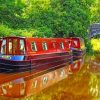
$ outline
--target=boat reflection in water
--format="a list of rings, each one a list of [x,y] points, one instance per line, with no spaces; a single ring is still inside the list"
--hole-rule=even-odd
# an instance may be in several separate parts
[[[90,60],[90,71],[96,73],[96,74],[100,74],[100,56],[99,56],[95,57],[95,58]]]
[[[73,63],[59,68],[50,70],[48,71],[46,71],[36,75],[30,73],[30,76],[27,76],[26,78],[26,76],[18,78],[2,84],[0,86],[0,95],[8,97],[18,98],[28,96],[35,94],[48,87],[68,77],[68,75],[78,72],[81,68],[84,62],[83,58],[79,59],[75,61],[73,61]]]

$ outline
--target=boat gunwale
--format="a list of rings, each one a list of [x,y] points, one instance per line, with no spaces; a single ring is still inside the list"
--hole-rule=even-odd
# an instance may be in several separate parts
[[[3,59],[3,58],[0,58],[0,60],[12,61],[11,62],[26,62],[32,60],[31,58],[30,60],[22,60],[22,61],[18,60]],[[57,54],[57,53],[60,54],[60,53],[69,53],[69,55],[71,55],[70,52],[67,52],[67,51],[66,52],[54,52],[54,53],[45,53],[43,54],[42,52],[41,54],[36,54],[34,56],[32,55],[31,56],[35,57],[34,56],[38,56],[38,55],[46,55],[46,54]],[[24,55],[24,56],[29,57],[30,55]],[[9,55],[7,55],[8,57]],[[45,57],[47,59],[47,57]],[[53,58],[53,57],[50,57]],[[19,56],[21,56],[19,55]],[[64,55],[63,56],[64,56]],[[49,58],[49,57],[48,57]],[[35,59],[34,59],[35,60]]]

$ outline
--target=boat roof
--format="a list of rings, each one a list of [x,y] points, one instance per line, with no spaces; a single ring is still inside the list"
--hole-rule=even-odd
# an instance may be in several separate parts
[[[24,38],[26,37],[16,36],[8,36],[4,37],[0,37],[3,38]]]
[[[27,39],[37,39],[35,40],[39,39],[44,40],[42,39],[47,40],[56,40],[54,39],[58,40],[62,40],[67,39],[67,40],[74,39],[83,39],[80,37],[72,37],[60,38],[55,38],[49,37],[51,38],[43,37],[28,37],[16,36],[8,36],[6,37],[1,37],[0,39],[10,38],[14,38]]]
[[[1,39],[4,38],[17,38],[30,39],[66,39],[64,38],[55,38],[49,37],[51,38],[43,37],[27,37],[15,36],[9,36],[5,37],[1,37]]]

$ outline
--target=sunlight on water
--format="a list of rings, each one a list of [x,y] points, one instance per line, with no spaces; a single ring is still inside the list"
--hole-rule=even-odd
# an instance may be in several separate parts
[[[19,78],[4,84],[1,84],[0,89],[0,96],[1,94],[0,100],[99,100],[100,98],[100,56],[92,57],[91,57],[86,56],[82,58],[75,61],[71,64],[64,66],[63,66],[59,68],[44,72],[44,73],[34,76],[30,75],[32,76],[26,78],[24,77]],[[12,96],[19,97],[21,98],[11,98]],[[7,97],[8,96],[10,97]]]

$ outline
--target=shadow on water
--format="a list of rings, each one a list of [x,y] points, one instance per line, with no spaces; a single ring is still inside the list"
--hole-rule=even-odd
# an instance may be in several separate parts
[[[11,81],[6,82],[4,81],[0,82],[0,96],[1,94],[0,100],[92,100],[96,99],[96,100],[100,99],[100,60],[100,55],[98,56],[94,56],[90,57],[86,56],[74,61],[73,62],[72,64],[68,64],[65,66],[47,71],[34,75],[35,74],[30,74],[30,76],[26,77],[29,74],[25,74],[25,78],[23,75],[20,75],[20,77],[15,79],[13,77]]]

